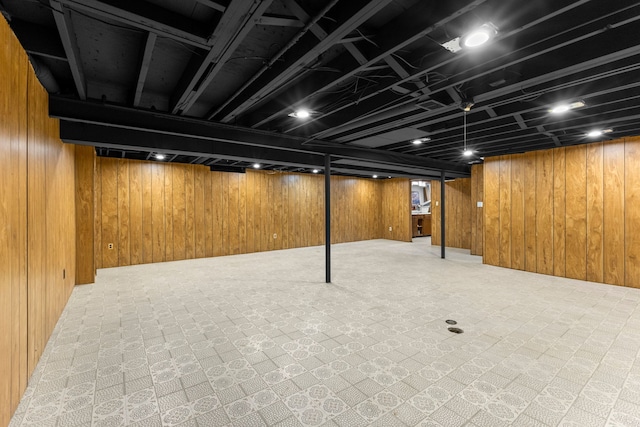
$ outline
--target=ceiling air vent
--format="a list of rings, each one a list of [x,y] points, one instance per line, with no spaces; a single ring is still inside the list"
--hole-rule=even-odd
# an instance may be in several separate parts
[[[439,102],[432,99],[430,99],[423,102],[416,104],[416,106],[428,111],[432,111],[443,108],[445,105]]]

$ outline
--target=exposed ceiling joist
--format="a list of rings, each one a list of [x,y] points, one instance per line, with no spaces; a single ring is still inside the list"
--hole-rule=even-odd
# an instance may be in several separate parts
[[[134,94],[133,106],[136,107],[140,105],[141,98],[147,76],[157,38],[156,33],[148,33],[145,40],[141,62],[139,68],[138,77],[136,87]]]
[[[198,54],[193,56],[178,85],[172,100],[172,113],[187,113],[220,71],[225,64],[271,4],[273,0],[259,0],[252,2],[240,0],[234,0],[226,9],[220,21],[213,32],[211,38],[213,44],[203,59]]]
[[[293,27],[297,28],[301,28],[305,25],[300,20],[294,17],[285,17],[268,15],[264,15],[257,20],[257,24],[261,25],[278,26]]]
[[[199,3],[211,8],[220,12],[224,12],[226,9],[226,7],[212,0],[195,0]]]
[[[604,66],[602,77],[610,76],[612,72],[606,65],[611,63],[640,55],[640,44],[564,68],[523,81],[499,88],[479,95],[474,98],[477,107],[473,110],[477,110],[490,106],[494,108],[502,103],[514,101],[514,92],[520,92],[519,99],[524,99],[539,95],[534,89],[525,93],[521,92],[553,81],[576,74],[583,73],[598,67]],[[458,105],[452,105],[436,112],[419,113],[408,118],[399,118],[394,123],[390,121],[379,127],[364,126],[361,132],[351,132],[347,138],[337,138],[341,142],[360,139],[373,134],[404,126],[411,126],[417,123],[424,123],[425,119],[444,113],[449,113],[451,118],[455,116],[459,110]],[[317,135],[323,138],[335,135],[335,130],[328,132],[321,132]],[[348,127],[342,126],[339,131],[352,130],[360,126],[356,123]],[[371,104],[364,102],[356,108],[361,109],[373,108]],[[579,84],[579,80],[574,78],[570,84],[575,85]],[[542,91],[550,91],[546,85]],[[344,113],[344,118],[350,117]]]
[[[386,94],[398,85],[421,79],[429,73],[436,71],[440,73],[446,72],[446,67],[454,67],[471,53],[460,53],[453,57],[449,52],[442,52],[438,58],[432,58],[432,65],[398,81],[389,83],[381,82],[372,88],[355,102],[348,103],[338,108],[325,112],[317,118],[296,125],[286,130],[288,132],[314,124],[313,132],[308,131],[302,133],[308,136],[312,133],[319,137],[326,137],[337,124],[347,122],[361,115],[361,110],[375,111],[387,104],[392,95]],[[510,51],[488,62],[482,62],[482,69],[478,75],[478,66],[454,76],[450,76],[442,83],[430,87],[431,93],[444,92],[452,88],[458,87],[473,78],[493,73],[534,58],[548,52],[565,47],[569,44],[581,41],[588,37],[600,35],[609,28],[597,20],[603,17],[598,15],[593,22],[570,28],[564,32],[573,32],[575,36],[571,37],[566,41],[559,43],[555,37],[561,34],[555,34],[515,52]],[[536,19],[538,24],[558,16],[558,10]],[[590,0],[582,0],[568,5],[560,10],[567,12]],[[500,37],[507,39],[523,31],[526,27],[520,27]],[[340,119],[330,116],[340,112]],[[623,10],[629,10],[628,4]],[[562,37],[569,37],[563,32]],[[313,124],[320,119],[321,123]]]
[[[434,172],[428,159],[464,166],[481,157],[594,142],[585,135],[591,130],[612,128],[602,139],[631,136],[639,131],[640,51],[635,28],[640,21],[640,0],[560,0],[537,2],[388,0],[325,0],[265,0],[272,3],[259,12],[261,0],[52,0],[1,0],[3,13],[28,53],[46,90],[68,100],[85,97],[92,102],[82,103],[64,120],[134,130],[150,134],[174,135],[229,144],[238,150],[260,147],[290,153],[331,154],[344,170],[363,171],[389,168],[414,173],[410,168]],[[476,50],[447,51],[441,44],[484,22],[492,22],[498,31],[486,45]],[[475,158],[462,157],[462,99],[476,103],[467,117],[467,142],[477,149]],[[101,149],[101,154],[143,160],[146,152],[114,147]],[[210,127],[205,119],[189,119],[186,115],[205,117],[220,110],[214,120],[230,117],[235,126]],[[585,105],[557,116],[549,113],[552,107],[584,101]],[[176,162],[214,162],[212,157],[174,154]],[[306,122],[287,115],[302,106],[312,111]],[[432,138],[428,143],[412,144],[413,133]],[[357,22],[355,17],[363,7],[373,7],[367,17]],[[151,108],[140,113],[131,107],[115,111],[113,105]],[[272,168],[298,169],[271,161]],[[147,123],[142,128],[131,121],[135,118]],[[58,36],[56,20],[64,25]]]
[[[520,114],[514,114],[514,116],[513,116],[515,120],[521,129],[527,129],[528,127],[525,122],[523,118]]]
[[[288,7],[301,22],[307,23],[311,20],[311,16],[298,4],[296,0],[285,0]],[[366,62],[366,59],[360,51],[352,42],[346,41],[344,39],[339,42],[344,44],[346,50],[360,63]],[[311,26],[309,30],[321,41],[327,38],[329,34],[318,24]]]
[[[366,54],[368,59],[366,63],[357,63],[349,67],[342,67],[346,72],[336,78],[331,76],[325,81],[312,76],[307,78],[280,96],[286,99],[295,99],[289,108],[296,108],[308,103],[315,94],[332,90],[337,86],[345,83],[360,73],[371,70],[381,61],[451,21],[461,14],[473,10],[487,0],[466,1],[461,8],[459,2],[451,1],[438,3],[438,9],[429,13],[425,12],[432,7],[433,3],[420,2],[406,11],[402,15],[391,22],[380,31],[378,37],[380,44],[380,48],[369,47]],[[250,126],[259,127],[270,121],[286,114],[286,110],[278,106],[278,100],[273,100],[266,104],[262,109],[275,112]],[[336,62],[344,62],[344,58],[338,58]],[[424,16],[428,16],[428,25],[424,20]],[[404,80],[417,80],[408,77]],[[398,25],[401,21],[405,25]],[[408,26],[406,22],[412,22]]]
[[[76,35],[73,26],[69,10],[56,0],[50,0],[51,7],[55,10],[54,17],[58,31],[68,62],[73,78],[77,92],[79,98],[83,100],[87,99],[86,80],[79,53],[76,39]]]
[[[255,79],[251,79],[249,85],[245,85],[220,108],[215,112],[214,116],[221,115],[221,122],[228,122],[258,102],[264,97],[289,81],[300,72],[301,67],[308,65],[319,55],[323,53],[365,22],[393,0],[350,0],[346,5],[341,15],[348,17],[342,22],[323,40],[317,43],[302,38],[288,50],[288,56],[295,59],[283,64],[271,64],[271,67],[264,70]]]
[[[51,0],[65,5],[73,9],[125,24],[166,37],[203,49],[208,49],[210,45],[205,29],[198,23],[182,16],[168,11],[145,1],[111,0]]]

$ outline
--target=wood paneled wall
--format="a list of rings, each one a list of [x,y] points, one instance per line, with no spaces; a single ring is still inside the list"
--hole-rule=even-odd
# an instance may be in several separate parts
[[[409,242],[412,242],[411,203],[411,181],[403,179],[389,179],[376,182],[381,184],[382,188],[380,199],[382,203],[382,221],[378,222],[381,228],[379,237],[387,239]],[[391,231],[388,230],[391,226]]]
[[[212,172],[205,166],[115,159],[96,157],[95,182],[96,207],[95,224],[95,266],[99,268],[255,252],[319,245],[324,244],[324,177],[319,175],[279,173],[249,170],[246,174]],[[332,176],[332,243],[382,238],[411,241],[410,226],[409,181],[404,179],[374,180]]]
[[[483,255],[484,241],[484,219],[483,206],[478,206],[478,202],[483,203],[484,197],[484,182],[483,165],[481,164],[471,166],[471,193],[470,197],[471,223],[471,246],[470,253],[473,255]]]
[[[484,164],[485,242],[484,263],[552,275],[640,288],[640,240],[638,232],[640,225],[640,138],[636,137],[604,142],[486,159]]]
[[[67,301],[75,281],[75,253],[74,146],[64,146],[58,138],[58,122],[48,118],[48,99],[46,93],[37,80],[24,51],[4,20],[0,20],[0,181],[0,425],[7,425],[26,387],[27,382]]]
[[[76,273],[76,284],[88,284],[94,282],[96,269],[95,265],[94,246],[95,231],[94,230],[94,211],[95,205],[94,191],[95,185],[94,181],[95,167],[95,151],[94,147],[86,146],[76,146],[75,165],[75,181],[76,185],[75,194],[76,212],[75,216],[76,220],[76,248],[77,252]]]
[[[13,36],[4,19],[0,19],[0,33],[2,40],[0,47],[0,213],[0,425],[6,426],[26,386],[27,376],[27,259],[26,255],[27,225],[27,173],[27,61],[26,56]]]
[[[471,248],[471,178],[460,178],[452,181],[445,182],[445,246],[450,247],[469,249]],[[432,218],[432,235],[431,239],[432,245],[441,245],[441,209],[440,205],[441,201],[441,185],[440,181],[431,181],[431,186],[432,202],[431,206]]]

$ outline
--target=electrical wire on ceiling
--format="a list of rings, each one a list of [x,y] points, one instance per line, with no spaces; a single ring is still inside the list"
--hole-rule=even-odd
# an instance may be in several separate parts
[[[348,83],[349,84],[344,84],[344,85],[345,86],[338,90],[334,91],[319,91],[315,92],[308,97],[313,97],[325,94],[334,94],[350,92],[356,85],[357,80],[353,80]],[[339,84],[336,86],[340,87],[343,86],[343,84]]]
[[[365,35],[358,29],[356,29],[356,32],[359,33],[362,38],[371,44],[379,48],[380,46],[369,37]]]
[[[179,41],[172,38],[160,35],[158,35],[158,39],[159,38],[172,42],[186,50],[191,52],[196,55],[202,57],[205,55],[201,52],[198,52],[198,51]]]
[[[405,64],[411,68],[415,69],[419,69],[419,67],[415,66],[410,63],[405,59],[401,56],[397,54],[393,53],[391,55],[396,58],[400,60],[405,63]]]
[[[425,75],[425,84],[429,85],[433,83],[434,84],[447,80],[449,77],[441,73],[437,72],[427,72]],[[431,79],[435,80],[434,81],[430,81],[430,77],[428,76],[432,75]],[[437,79],[434,78],[437,77]]]

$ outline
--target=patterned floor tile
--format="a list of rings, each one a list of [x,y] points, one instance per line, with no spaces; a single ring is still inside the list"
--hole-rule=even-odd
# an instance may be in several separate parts
[[[304,425],[308,425],[313,426],[320,425],[333,418],[348,409],[346,403],[325,386],[317,385],[288,397],[284,401],[287,406],[299,420]]]
[[[10,427],[85,426],[185,427],[206,426],[404,426],[445,427],[466,424],[470,427],[531,426],[640,426],[640,365],[636,357],[640,348],[640,291],[489,267],[460,250],[449,250],[446,266],[425,238],[411,244],[379,241],[335,245],[339,261],[334,285],[314,280],[313,271],[322,271],[320,247],[101,270],[94,285],[76,287],[34,372]],[[466,333],[452,336],[443,320],[456,319]]]

